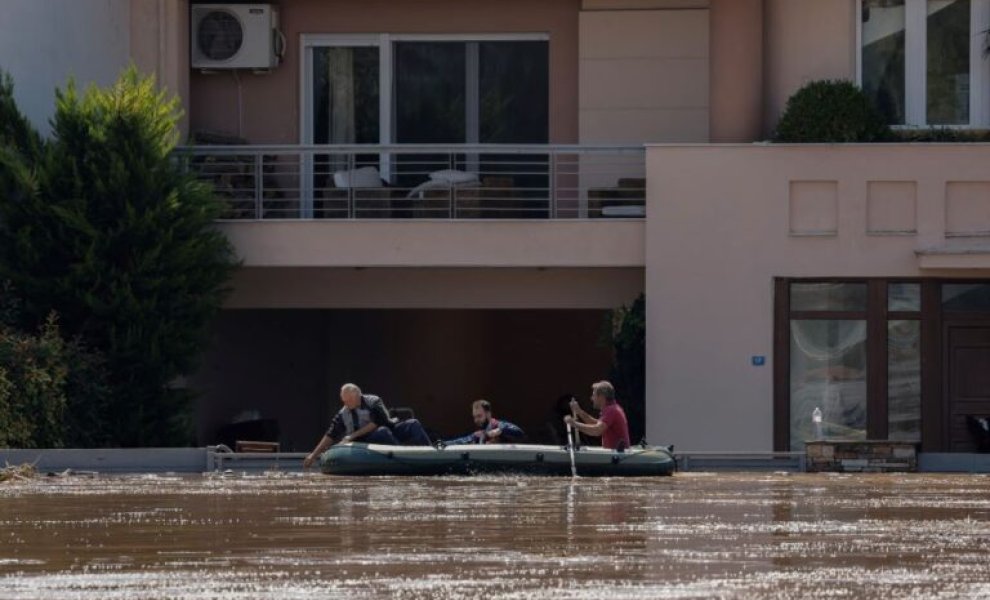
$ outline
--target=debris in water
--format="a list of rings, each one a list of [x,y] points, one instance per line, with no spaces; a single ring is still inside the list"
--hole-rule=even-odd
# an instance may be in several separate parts
[[[26,463],[21,465],[7,465],[0,469],[0,483],[14,481],[22,481],[34,478],[37,474],[37,470],[33,464]]]

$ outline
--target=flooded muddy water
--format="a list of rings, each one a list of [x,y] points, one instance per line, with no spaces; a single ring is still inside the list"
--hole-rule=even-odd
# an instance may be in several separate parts
[[[990,592],[990,477],[914,475],[681,474],[668,478],[634,480],[494,477],[474,478],[335,478],[312,474],[48,477],[0,485],[0,598],[88,599],[121,598],[608,598],[988,598]]]

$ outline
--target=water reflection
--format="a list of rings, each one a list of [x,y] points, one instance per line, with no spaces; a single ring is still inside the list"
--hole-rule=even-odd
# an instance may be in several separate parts
[[[631,598],[986,597],[990,590],[984,562],[990,546],[990,478],[979,476],[858,476],[771,474],[681,474],[671,478],[641,480],[490,477],[479,478],[355,479],[285,474],[252,476],[57,478],[0,486],[0,598],[264,597],[433,598]]]

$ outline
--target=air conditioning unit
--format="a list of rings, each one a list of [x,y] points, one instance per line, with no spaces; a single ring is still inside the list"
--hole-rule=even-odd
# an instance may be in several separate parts
[[[278,11],[271,4],[194,4],[191,8],[191,66],[195,69],[249,69],[258,70],[271,69],[277,66],[284,51],[284,38],[278,30]]]

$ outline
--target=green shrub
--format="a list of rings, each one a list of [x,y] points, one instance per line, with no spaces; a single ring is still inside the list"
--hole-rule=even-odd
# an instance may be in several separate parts
[[[823,80],[809,83],[796,92],[788,101],[783,115],[774,134],[774,141],[797,143],[845,143],[886,141],[891,138],[891,131],[881,114],[866,95],[853,83],[846,81]]]
[[[105,362],[99,354],[87,349],[77,340],[64,341],[56,325],[56,316],[52,314],[39,332],[22,332],[14,325],[21,320],[19,298],[8,281],[0,284],[0,446],[33,447],[57,446],[61,443],[71,447],[91,447],[112,445],[113,439],[104,422],[111,391],[107,381]],[[51,387],[39,388],[38,381],[51,383]]]
[[[0,276],[12,281],[21,301],[21,331],[36,327],[53,311],[59,315],[63,335],[104,357],[90,366],[105,371],[109,391],[107,403],[90,415],[76,411],[73,418],[85,418],[117,445],[181,445],[189,442],[188,396],[168,389],[169,381],[194,370],[206,340],[207,328],[226,295],[226,283],[236,266],[232,246],[213,224],[222,207],[209,188],[181,170],[171,155],[177,141],[178,102],[157,89],[152,78],[141,78],[132,67],[109,89],[90,88],[80,94],[73,84],[58,92],[52,138],[44,143],[37,160],[8,142],[0,151]],[[68,382],[80,395],[71,402],[87,402],[88,382],[82,377]]]
[[[38,448],[43,447],[60,447],[63,443],[63,421],[66,408],[65,385],[68,370],[65,358],[65,346],[59,334],[56,318],[52,315],[35,335],[21,333],[7,326],[0,326],[0,447]]]
[[[610,376],[612,383],[617,387],[617,393],[626,413],[632,442],[637,443],[645,436],[645,396],[646,392],[645,377],[646,368],[645,363],[645,296],[642,294],[629,306],[610,311],[607,322],[609,332],[608,336],[613,352],[613,363]]]
[[[893,133],[894,139],[901,142],[914,143],[990,143],[990,131],[986,130],[958,129],[943,127],[934,127],[921,129],[900,129]]]

